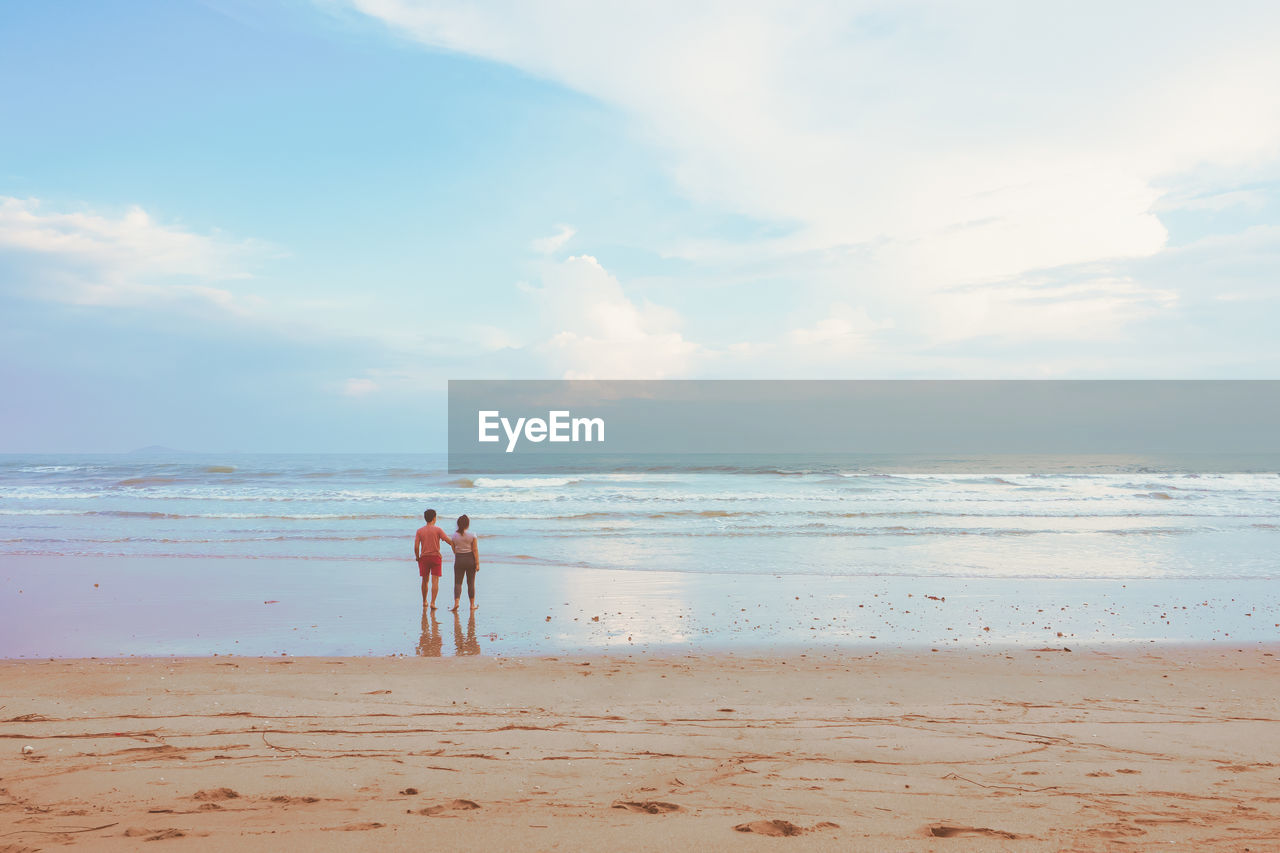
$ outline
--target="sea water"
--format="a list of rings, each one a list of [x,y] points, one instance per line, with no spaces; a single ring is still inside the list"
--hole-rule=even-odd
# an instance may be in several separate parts
[[[941,599],[940,591],[998,598],[1032,588],[1048,608],[1143,587],[1160,592],[1130,603],[1136,613],[1262,594],[1280,574],[1280,460],[1267,457],[1038,457],[734,456],[660,457],[619,468],[491,477],[446,472],[444,455],[173,454],[83,456],[0,456],[0,592],[10,628],[0,630],[0,655],[207,652],[254,631],[232,619],[225,636],[192,643],[181,629],[146,630],[134,645],[76,593],[59,592],[50,570],[118,588],[125,574],[135,590],[167,589],[187,607],[180,589],[205,589],[215,610],[231,577],[241,586],[299,579],[289,601],[323,620],[346,607],[384,610],[393,599],[418,608],[411,540],[426,508],[436,509],[446,530],[464,512],[480,538],[482,588],[496,605],[505,589],[514,604],[573,608],[589,621],[592,601],[634,587],[645,625],[668,617],[707,621],[706,612],[762,610],[753,638],[766,642],[794,635],[793,617],[811,621],[805,596],[815,599],[824,627],[808,639],[868,641],[874,625],[839,626],[862,594]],[[1272,598],[1257,598],[1251,612],[1183,626],[1176,639],[1275,638]],[[490,617],[494,636],[518,636],[530,650],[600,646],[585,627],[560,644],[540,640],[542,625],[523,624],[518,607]],[[336,646],[320,638],[295,644],[298,651],[394,651],[405,643],[370,628]],[[51,620],[71,601],[79,608],[75,642],[29,636]],[[980,607],[965,629],[994,621],[1001,639],[1027,639],[1008,618],[983,619]],[[1090,635],[1144,638],[1128,614]],[[902,618],[924,643],[949,640],[942,625]],[[96,649],[94,624],[100,619],[115,646]],[[873,635],[903,639],[905,629],[896,624]],[[698,630],[657,633],[692,643]],[[664,589],[688,614],[665,607]],[[126,596],[116,603],[126,611],[137,604]],[[446,549],[446,599],[452,586]]]

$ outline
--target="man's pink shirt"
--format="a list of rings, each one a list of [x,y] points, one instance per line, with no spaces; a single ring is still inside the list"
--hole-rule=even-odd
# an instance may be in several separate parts
[[[421,555],[440,555],[440,541],[448,537],[441,528],[433,524],[428,524],[418,529],[416,536],[417,541],[421,543]]]

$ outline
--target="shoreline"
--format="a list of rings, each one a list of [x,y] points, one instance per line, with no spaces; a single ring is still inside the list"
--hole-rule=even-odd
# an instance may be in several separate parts
[[[1280,657],[1280,640],[1208,641],[1124,640],[1087,644],[1063,644],[1060,638],[1055,645],[989,643],[980,647],[871,642],[860,645],[821,645],[709,647],[701,650],[685,646],[660,646],[626,650],[572,649],[556,652],[503,653],[445,650],[440,654],[397,653],[352,655],[211,653],[206,655],[140,654],[64,657],[56,656],[0,657],[0,669],[11,666],[51,664],[105,664],[149,662],[190,665],[217,661],[314,663],[324,661],[390,661],[423,659],[459,661],[472,658],[497,662],[518,663],[554,662],[569,659],[611,662],[627,660],[668,661],[699,659],[732,661],[749,659],[777,661],[835,659],[858,660],[895,657],[974,658],[1007,656],[1011,654],[1042,654],[1091,655],[1110,658],[1165,656],[1177,654],[1204,657],[1252,654]]]
[[[435,621],[423,616],[416,569],[411,562],[352,566],[316,560],[303,562],[171,560],[151,557],[102,559],[29,557],[7,561],[0,582],[6,618],[0,621],[0,658],[17,659],[150,656],[447,654],[467,644],[473,653],[530,656],[618,651],[847,650],[894,646],[984,649],[1005,646],[1148,644],[1202,642],[1227,645],[1280,642],[1280,590],[1271,579],[1024,580],[696,574],[656,570],[544,568],[521,570],[486,563],[478,578],[480,608],[473,622],[465,611],[456,623],[447,611],[452,584],[446,584]]]
[[[1196,645],[1048,653],[1028,649],[746,654],[475,656],[447,661],[409,657],[220,658],[0,661],[0,774],[5,795],[0,810],[19,845],[88,844],[95,850],[131,849],[139,839],[185,839],[201,850],[420,848],[425,839],[445,849],[509,846],[516,837],[529,847],[734,850],[773,843],[760,835],[799,833],[785,843],[807,850],[1108,850],[1125,841],[1145,849],[1170,843],[1225,852],[1280,839],[1280,701],[1272,692],[1280,648],[1238,650]]]

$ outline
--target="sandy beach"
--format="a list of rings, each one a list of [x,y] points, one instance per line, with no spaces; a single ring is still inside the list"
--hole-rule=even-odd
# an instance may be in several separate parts
[[[0,851],[135,849],[144,840],[201,850],[558,849],[1104,850],[1127,849],[1269,850],[1280,843],[1280,704],[1274,692],[1277,649],[1167,646],[1102,650],[1076,648],[768,655],[666,656],[99,659],[0,661]]]
[[[214,853],[838,851],[842,853],[1280,853],[1280,85],[1280,3],[617,3],[388,0],[0,3],[0,355],[0,853],[184,850]]]

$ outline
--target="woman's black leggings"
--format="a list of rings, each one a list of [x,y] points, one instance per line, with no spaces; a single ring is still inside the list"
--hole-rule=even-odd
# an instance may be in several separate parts
[[[475,600],[475,581],[477,569],[474,554],[470,553],[455,554],[454,563],[454,594],[455,600],[460,599],[463,581],[465,576],[469,600]]]

